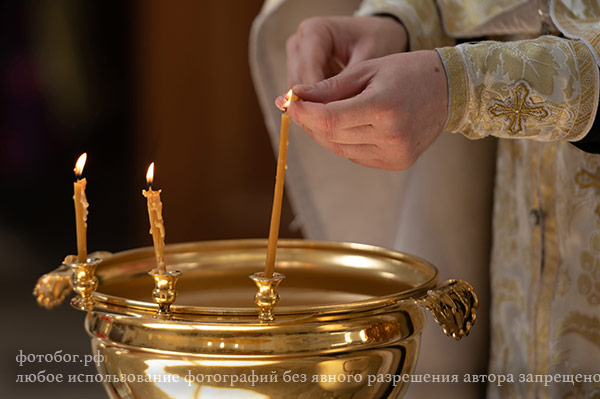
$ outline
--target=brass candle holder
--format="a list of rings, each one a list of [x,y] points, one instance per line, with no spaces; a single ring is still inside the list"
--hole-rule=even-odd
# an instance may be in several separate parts
[[[159,309],[155,316],[162,317],[171,317],[171,311],[170,306],[174,303],[177,298],[176,284],[179,277],[181,276],[182,272],[178,270],[169,271],[162,273],[156,269],[149,272],[149,275],[154,279],[155,287],[152,292],[152,299],[159,307]]]
[[[249,276],[255,283],[257,285],[258,291],[254,298],[254,303],[260,308],[258,319],[262,322],[272,322],[274,318],[273,310],[279,301],[280,297],[277,291],[278,286],[285,277],[283,274],[275,272],[272,277],[266,277],[264,272],[258,272]]]
[[[103,260],[99,258],[88,258],[85,263],[81,263],[74,259],[76,257],[66,257],[64,264],[70,267],[72,271],[71,282],[73,289],[78,295],[72,298],[71,303],[75,308],[88,311],[93,310],[94,304],[93,294],[96,290],[98,286],[98,279],[95,274],[96,267]]]

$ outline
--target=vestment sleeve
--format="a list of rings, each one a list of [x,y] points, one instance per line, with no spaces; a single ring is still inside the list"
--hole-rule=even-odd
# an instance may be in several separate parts
[[[577,141],[585,137],[592,127],[598,106],[599,70],[592,50],[581,41],[551,36],[542,36],[536,39],[508,42],[487,41],[476,43],[466,43],[451,47],[437,48],[443,62],[448,79],[449,99],[449,111],[444,131],[461,133],[472,140],[490,135],[507,138],[530,138],[542,141],[564,140]]]
[[[430,49],[453,44],[453,39],[446,35],[443,30],[438,10],[434,0],[364,0],[356,14],[360,16],[382,14],[391,14],[402,22],[408,33],[410,50],[413,51],[417,50]]]

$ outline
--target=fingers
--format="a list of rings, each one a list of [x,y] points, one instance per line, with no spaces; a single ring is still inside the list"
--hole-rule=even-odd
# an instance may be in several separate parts
[[[303,21],[299,26],[297,33],[291,36],[286,43],[287,62],[288,82],[290,87],[296,84],[311,84],[319,81],[328,76],[327,72],[331,67],[331,61],[333,50],[333,38],[326,23],[320,18],[311,18]]]
[[[385,161],[381,159],[348,159],[352,162],[364,166],[375,169],[394,171],[403,170],[407,169],[407,167],[390,165],[390,163]]]
[[[375,131],[374,127],[371,125],[364,125],[350,128],[342,129],[336,132],[328,137],[329,141],[340,144],[374,144],[373,139]]]
[[[337,155],[348,159],[352,162],[366,167],[384,170],[402,170],[406,169],[411,165],[403,163],[401,159],[397,162],[392,162],[382,158],[385,152],[381,148],[374,144],[352,144],[338,143],[325,140],[322,136],[308,129],[303,129],[320,145]],[[372,127],[365,128],[361,127],[353,130],[359,131],[363,134],[372,134]]]
[[[322,147],[362,165],[387,170],[403,170],[414,164],[420,155],[437,139],[446,118],[447,108],[447,83],[439,55],[433,51],[418,51],[410,53],[394,54],[348,66],[338,75],[311,85],[295,85],[292,90],[303,100],[291,103],[287,110],[290,117],[308,133]],[[283,98],[276,100],[279,106],[283,105]]]
[[[361,65],[354,67],[349,67],[345,69],[339,74],[324,80],[319,81],[311,85],[305,84],[292,86],[294,93],[302,99],[306,101],[322,103],[328,103],[334,101],[346,99],[357,95],[362,92],[368,83],[372,76],[372,71]]]
[[[340,143],[351,143],[362,142],[358,128],[362,126],[368,127],[370,124],[368,115],[370,111],[371,107],[368,103],[359,99],[354,98],[346,100],[333,102],[328,104],[323,104],[303,101],[293,102],[288,109],[288,113],[295,122],[304,128],[314,132],[328,141]]]
[[[376,144],[373,139],[374,137],[375,129],[369,125],[359,126],[351,128],[335,130],[329,133],[325,133],[325,131],[318,129],[313,129],[305,125],[299,125],[317,142],[325,146],[326,143],[350,145],[369,144]]]
[[[354,159],[359,159],[372,160],[378,158],[378,150],[376,145],[372,144],[366,144],[362,143],[356,144],[350,144],[334,142],[328,140],[321,135],[309,129],[304,128],[305,132],[320,145],[337,155],[345,158]]]
[[[293,85],[293,92],[304,101],[294,103],[289,109],[290,116],[298,123],[306,126],[314,130],[330,130],[348,128],[371,124],[365,121],[373,115],[367,115],[370,108],[370,94],[364,92],[374,72],[365,64],[346,69],[339,74],[328,79],[322,80],[312,85]],[[276,106],[281,109],[285,101],[285,96],[280,96],[275,101]]]
[[[323,79],[325,75],[324,69],[328,62],[325,50],[319,42],[317,46],[315,43],[300,43],[296,34],[289,38],[286,44],[287,54],[287,69],[288,83],[291,88],[294,84],[303,83],[311,84]],[[310,41],[317,41],[311,37]]]
[[[371,123],[373,117],[372,104],[370,94],[363,91],[369,80],[370,73],[368,68],[357,67],[349,68],[340,74],[310,86],[295,86],[294,91],[303,101],[292,102],[287,110],[292,119],[311,135],[316,141],[325,146],[326,142],[336,144],[372,144],[370,137],[373,130]],[[281,110],[285,101],[285,97],[281,96],[274,101]]]
[[[357,107],[352,107],[354,111],[350,110],[348,113],[349,117],[345,117],[335,109],[345,107],[345,104],[331,103],[326,106],[322,104],[309,103],[300,101],[291,103],[288,110],[290,115],[299,126],[315,135],[323,136],[324,139],[335,143],[344,144],[366,144],[372,142],[371,136],[374,131],[374,127],[370,124],[361,124],[362,118],[359,114],[365,114],[365,112],[356,112]],[[283,111],[283,106],[286,101],[285,96],[279,96],[275,101],[276,106]]]
[[[283,106],[284,105],[286,101],[285,96],[281,95],[276,98],[275,103],[276,107],[283,111],[284,111]]]
[[[289,38],[286,43],[288,83],[290,87],[296,84],[312,84],[337,74],[346,67],[356,64],[364,60],[377,58],[406,50],[407,34],[402,24],[389,18],[373,17],[357,17],[339,16],[337,17],[313,17],[302,21],[299,25],[296,33]]]

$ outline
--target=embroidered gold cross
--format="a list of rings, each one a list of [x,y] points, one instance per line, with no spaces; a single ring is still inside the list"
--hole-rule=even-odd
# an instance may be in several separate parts
[[[523,119],[530,117],[538,121],[541,120],[549,115],[548,111],[543,106],[534,107],[530,106],[528,101],[529,91],[525,84],[520,84],[515,88],[513,90],[513,98],[503,103],[497,103],[488,108],[488,112],[491,114],[492,118],[508,117],[510,121],[507,129],[510,135],[515,135],[523,130]]]

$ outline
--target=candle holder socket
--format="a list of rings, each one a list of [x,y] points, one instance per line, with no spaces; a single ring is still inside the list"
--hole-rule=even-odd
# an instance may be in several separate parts
[[[98,279],[95,275],[96,266],[103,260],[99,258],[88,258],[84,264],[77,261],[66,261],[64,264],[70,267],[72,271],[71,284],[76,294],[78,295],[72,298],[71,303],[76,309],[91,311],[94,307],[94,303],[93,294],[96,290],[98,286]]]
[[[180,270],[169,271],[162,273],[155,269],[149,272],[149,275],[154,279],[155,287],[152,292],[152,300],[159,306],[159,310],[156,315],[160,317],[171,317],[171,312],[170,307],[175,301],[177,297],[177,292],[175,288],[178,279],[182,273]]]
[[[278,286],[285,277],[283,274],[275,272],[272,277],[266,277],[264,272],[258,272],[249,276],[255,283],[257,285],[258,291],[254,298],[254,302],[260,309],[258,317],[261,322],[270,322],[274,320],[273,310],[279,301],[280,297],[277,291]]]

